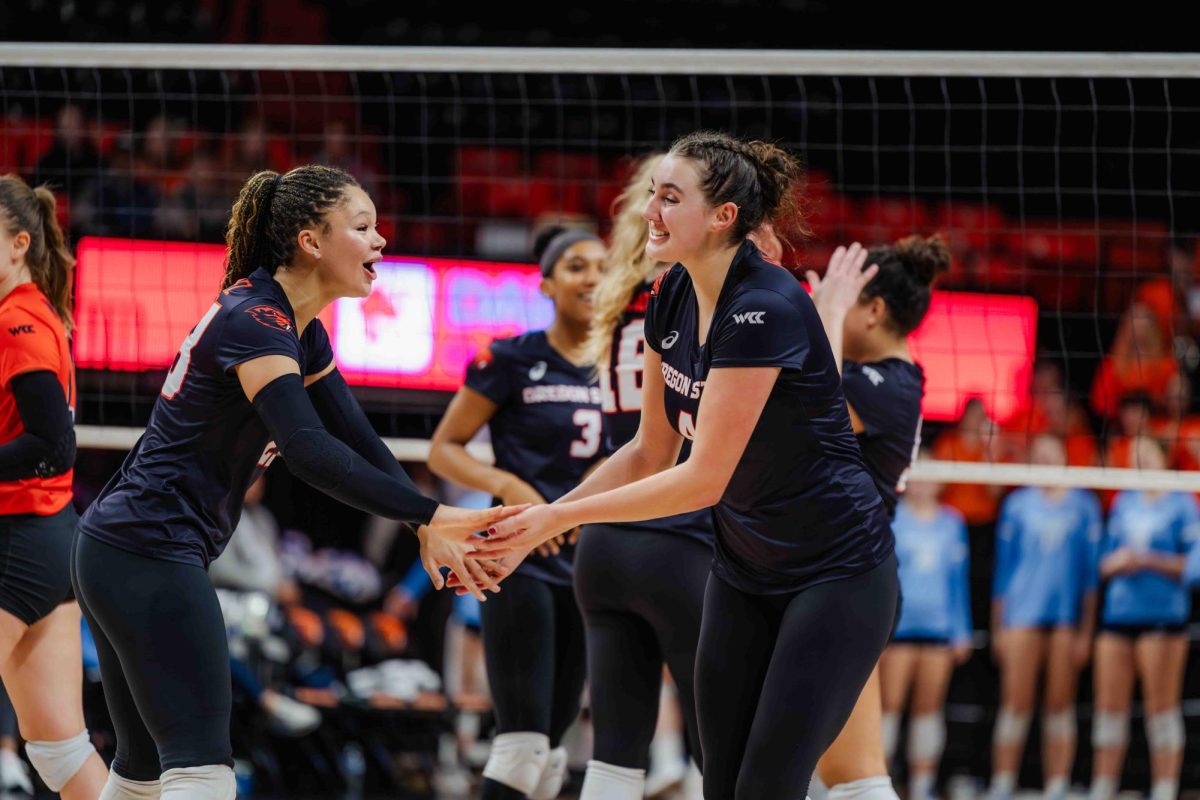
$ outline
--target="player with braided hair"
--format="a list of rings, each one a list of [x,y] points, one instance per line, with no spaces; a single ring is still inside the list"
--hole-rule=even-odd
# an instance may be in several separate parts
[[[377,232],[375,204],[349,174],[329,167],[301,166],[287,173],[259,172],[246,182],[232,211],[227,237],[229,263],[221,293],[184,341],[157,400],[145,433],[81,520],[75,544],[73,584],[96,641],[107,702],[116,733],[116,757],[101,799],[140,798],[231,800],[235,794],[230,741],[231,686],[224,621],[205,568],[222,551],[237,522],[246,489],[278,455],[294,475],[335,498],[376,515],[420,524],[421,558],[436,586],[443,582],[437,567],[447,565],[477,595],[496,581],[481,564],[464,561],[472,534],[512,512],[503,508],[475,511],[444,506],[420,494],[375,432],[335,366],[330,341],[317,314],[336,298],[368,296],[385,241]]]

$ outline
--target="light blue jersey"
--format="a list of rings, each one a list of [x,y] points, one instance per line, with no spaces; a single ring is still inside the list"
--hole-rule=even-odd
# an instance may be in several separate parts
[[[1098,582],[1098,552],[1102,531],[1102,514],[1096,495],[1084,490],[1072,489],[1059,499],[1053,499],[1039,487],[1029,487],[1015,490],[1004,501],[998,523],[993,598],[1003,601],[1002,626],[1007,628],[1020,627],[1072,626],[1079,625],[1084,596],[1096,589]]]
[[[1178,492],[1164,493],[1152,499],[1143,492],[1126,491],[1118,494],[1114,502],[1103,544],[1102,558],[1124,547],[1141,553],[1156,552],[1171,555],[1193,556],[1200,537],[1200,510],[1194,495]],[[1108,582],[1102,616],[1103,624],[1126,625],[1167,623],[1174,624],[1187,622],[1190,612],[1190,594],[1184,583],[1148,569],[1115,577]]]
[[[903,499],[897,507],[893,522],[902,598],[900,618],[894,635],[894,639],[943,639],[952,645],[971,641],[972,626],[969,596],[967,531],[962,516],[949,506],[941,506],[933,519],[917,517]]]

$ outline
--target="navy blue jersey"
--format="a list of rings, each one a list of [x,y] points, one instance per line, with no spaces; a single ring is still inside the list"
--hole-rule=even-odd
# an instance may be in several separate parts
[[[789,272],[766,261],[752,243],[746,241],[735,255],[718,299],[706,342],[697,341],[697,299],[689,274],[678,264],[660,278],[647,310],[646,341],[662,358],[664,404],[669,424],[687,438],[693,439],[702,392],[710,369],[745,367],[780,367],[780,373],[723,496],[714,509],[716,528],[715,574],[745,592],[766,594],[796,591],[818,583],[860,574],[882,563],[894,549],[885,507],[865,466],[851,425],[840,378],[822,324],[809,296]]]
[[[645,314],[652,286],[646,282],[637,289],[613,332],[608,365],[598,370],[603,393],[605,433],[608,452],[612,453],[633,439],[640,423],[642,402],[642,379],[645,343]],[[711,545],[713,540],[712,512],[704,509],[661,519],[622,523],[621,527],[667,532],[688,536]],[[678,462],[684,462],[690,454],[690,442],[685,441]]]
[[[333,356],[327,334],[320,320],[314,320],[298,336],[293,310],[281,286],[262,268],[224,291],[187,336],[156,400],[146,431],[80,521],[81,532],[117,547],[149,557],[206,567],[223,549],[240,516],[245,491],[277,455],[266,428],[243,391],[233,367],[261,356],[281,355],[296,359],[303,375],[317,374],[331,363]]]
[[[897,502],[920,441],[921,421],[921,403],[924,391],[924,373],[920,366],[897,358],[890,358],[866,364],[843,359],[843,391],[849,404],[861,421],[863,429],[858,438],[866,466],[872,477],[890,515],[894,515]]]
[[[576,487],[590,467],[604,455],[601,393],[592,367],[573,365],[551,346],[542,330],[496,341],[468,366],[465,385],[499,406],[488,424],[497,466],[531,485],[549,503]],[[522,563],[516,572],[563,586],[571,584],[574,546],[567,546],[556,556],[544,557],[532,552]]]

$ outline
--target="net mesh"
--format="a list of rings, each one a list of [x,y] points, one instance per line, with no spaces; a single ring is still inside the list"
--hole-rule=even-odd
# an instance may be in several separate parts
[[[524,72],[241,70],[234,51],[226,68],[11,66],[0,68],[0,168],[59,186],[63,218],[80,250],[80,421],[98,427],[143,425],[171,356],[216,289],[224,222],[237,188],[252,171],[317,161],[346,167],[374,195],[390,257],[408,264],[373,307],[337,314],[364,327],[391,314],[407,321],[392,329],[429,345],[407,361],[402,345],[362,362],[356,380],[377,424],[387,435],[425,438],[475,347],[546,319],[526,265],[532,233],[550,221],[580,221],[606,231],[610,208],[635,158],[695,129],[708,128],[777,141],[801,156],[808,170],[804,195],[813,235],[787,252],[788,266],[820,269],[838,243],[886,243],[904,235],[942,233],[955,255],[930,319],[912,343],[928,374],[927,436],[968,443],[939,453],[944,459],[1025,464],[1032,436],[1048,431],[1066,436],[1072,466],[1128,467],[1130,437],[1147,432],[1165,443],[1170,467],[1194,470],[1200,459],[1191,389],[1200,359],[1194,336],[1200,313],[1194,240],[1198,194],[1186,177],[1197,170],[1198,82],[1191,78],[863,75],[721,74],[722,62],[696,63],[694,74],[556,71],[552,62]],[[965,413],[972,397],[981,400],[984,415]],[[355,344],[342,344],[338,357],[353,360]],[[376,340],[344,335],[365,349]]]

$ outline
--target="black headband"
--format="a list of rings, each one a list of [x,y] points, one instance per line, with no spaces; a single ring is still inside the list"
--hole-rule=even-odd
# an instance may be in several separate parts
[[[563,255],[571,246],[584,241],[592,241],[603,242],[597,234],[580,228],[571,228],[560,232],[551,239],[539,260],[539,266],[543,277],[549,277],[553,270],[554,266]]]

